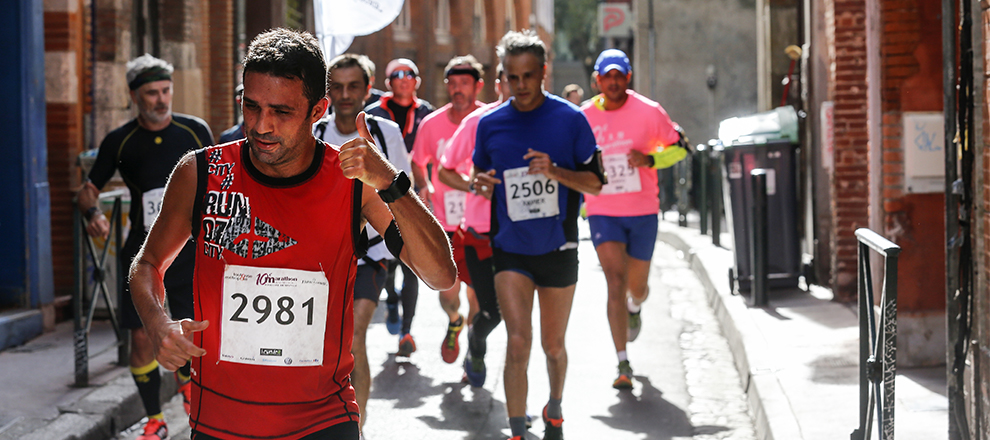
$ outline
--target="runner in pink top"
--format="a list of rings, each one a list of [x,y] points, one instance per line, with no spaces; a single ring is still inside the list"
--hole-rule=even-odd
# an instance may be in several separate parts
[[[490,202],[487,198],[475,194],[469,186],[467,179],[470,173],[472,163],[471,159],[474,149],[477,126],[482,115],[502,104],[501,97],[498,101],[484,105],[465,117],[455,132],[442,156],[440,163],[443,169],[439,174],[441,182],[445,182],[444,175],[444,170],[449,170],[462,177],[463,184],[467,190],[465,210],[461,223],[462,229],[472,228],[479,233],[489,233],[491,213]]]
[[[454,117],[452,103],[448,103],[429,115],[422,121],[413,147],[412,158],[414,165],[424,170],[430,163],[437,167],[449,141],[460,124],[460,117],[455,121],[450,120]],[[425,191],[421,191],[421,196],[431,204],[436,218],[447,232],[453,232],[459,226],[464,213],[465,202],[464,193],[451,188],[440,181],[436,172],[433,172],[428,186]],[[478,102],[473,102],[473,110],[484,103]]]
[[[642,162],[637,166],[631,166],[632,156],[631,151],[643,153],[634,160],[643,160],[643,156],[678,142],[679,136],[675,125],[661,105],[628,88],[625,93],[624,104],[613,110],[605,110],[603,104],[608,98],[604,95],[598,95],[582,107],[596,137],[599,147],[603,152],[603,159],[609,179],[598,196],[584,195],[587,215],[626,216],[656,215],[659,211],[659,198],[658,175],[650,165]]]
[[[462,248],[479,309],[471,321],[468,337],[468,352],[463,362],[464,376],[473,387],[482,387],[486,378],[486,366],[484,360],[487,350],[486,337],[502,322],[494,284],[494,273],[491,259],[492,251],[488,233],[490,229],[491,207],[489,199],[477,194],[477,190],[469,182],[470,170],[473,164],[471,159],[474,151],[478,122],[483,114],[501,105],[509,94],[501,64],[497,66],[495,87],[499,95],[498,101],[482,106],[463,119],[441,158],[440,180],[450,186],[466,193],[467,201],[463,220],[452,241],[455,248]]]
[[[635,340],[641,328],[640,309],[648,294],[647,281],[658,227],[659,197],[657,168],[669,166],[686,155],[678,128],[660,105],[628,88],[632,75],[628,57],[621,50],[609,49],[601,53],[596,63],[595,80],[602,93],[581,107],[595,135],[609,179],[598,196],[585,194],[585,202],[592,236],[608,285],[607,315],[619,362],[618,375],[612,386],[618,389],[631,389],[633,375],[626,350],[627,342]]]
[[[460,224],[464,213],[465,193],[449,187],[439,180],[440,160],[449,141],[465,116],[484,104],[475,98],[483,87],[483,67],[472,55],[454,57],[445,68],[445,81],[450,103],[429,115],[420,123],[412,151],[413,167],[424,169],[432,163],[431,184],[421,190],[421,197],[432,204],[434,214],[451,239]],[[446,363],[455,363],[459,354],[458,338],[465,322],[464,317],[459,313],[460,301],[460,280],[466,283],[469,303],[469,323],[479,309],[471,286],[471,280],[465,263],[463,246],[454,246],[453,250],[458,269],[458,282],[450,289],[439,293],[440,302],[449,319],[447,334],[441,346],[441,356]]]

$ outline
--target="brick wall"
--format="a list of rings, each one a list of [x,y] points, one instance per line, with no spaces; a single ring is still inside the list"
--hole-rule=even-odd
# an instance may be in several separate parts
[[[134,30],[132,3],[103,0],[46,0],[44,20],[45,31],[48,168],[51,197],[52,246],[55,294],[59,296],[70,295],[74,286],[72,229],[73,195],[84,177],[76,162],[78,154],[89,148],[96,148],[108,132],[134,117],[126,87],[125,64],[135,53],[132,38]],[[191,0],[162,0],[161,6],[162,57],[176,65],[176,70],[185,72],[186,96],[197,98],[201,111],[188,112],[205,119],[215,134],[233,124],[233,0],[213,0],[206,2]]]
[[[945,308],[944,291],[944,194],[940,191],[922,194],[908,193],[905,187],[903,116],[904,112],[941,112],[943,108],[941,30],[940,14],[941,2],[937,0],[882,0],[881,5],[882,112],[883,136],[882,177],[884,224],[884,235],[902,247],[899,269],[900,274],[927,273],[926,277],[902,276],[899,281],[899,310],[903,312],[941,310]]]
[[[494,89],[495,70],[498,60],[494,55],[494,48],[509,29],[519,30],[529,26],[529,17],[533,6],[531,1],[515,2],[508,0],[487,0],[482,3],[485,29],[485,41],[478,45],[472,44],[475,40],[471,24],[475,13],[473,0],[444,0],[450,2],[451,20],[451,44],[440,44],[436,41],[434,29],[436,9],[432,2],[413,2],[410,9],[413,37],[411,41],[398,41],[394,36],[394,26],[390,25],[380,31],[370,35],[356,37],[347,52],[368,55],[376,65],[376,88],[386,90],[384,82],[384,68],[392,58],[407,57],[415,61],[424,77],[418,96],[439,106],[447,102],[446,91],[442,86],[442,69],[452,56],[472,53],[486,68],[485,87],[478,99],[492,101],[498,97]],[[550,51],[553,44],[553,35],[546,32],[541,28],[539,34]],[[507,24],[507,12],[511,8],[516,21]],[[547,83],[547,90],[552,90],[551,84]]]
[[[46,109],[48,152],[48,180],[50,184],[52,249],[55,296],[71,295],[74,287],[72,230],[73,211],[73,190],[82,181],[74,160],[83,149],[85,140],[83,115],[85,103],[83,81],[84,58],[82,54],[85,45],[84,22],[84,11],[81,0],[46,1],[44,17],[46,73]]]
[[[834,131],[835,169],[831,191],[834,232],[832,236],[832,260],[833,276],[832,285],[837,301],[853,301],[856,294],[856,271],[857,241],[854,234],[855,229],[868,226],[869,181],[867,115],[867,98],[865,25],[866,13],[865,0],[836,0],[831,4],[835,19],[828,26],[834,26]]]

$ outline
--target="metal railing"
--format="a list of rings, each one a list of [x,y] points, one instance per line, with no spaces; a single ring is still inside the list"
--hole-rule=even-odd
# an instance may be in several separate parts
[[[122,198],[125,190],[116,190],[101,194],[99,203],[113,198],[113,207],[109,218],[110,224],[110,235],[100,251],[94,241],[86,232],[86,221],[80,214],[78,209],[73,209],[74,213],[74,264],[76,283],[73,300],[75,380],[74,386],[81,387],[88,386],[89,372],[89,359],[112,349],[118,348],[118,365],[128,365],[128,336],[121,328],[117,318],[119,309],[110,294],[107,278],[111,275],[110,264],[116,264],[116,292],[121,292],[124,286],[124,268],[119,258],[123,240]],[[106,303],[110,320],[117,338],[116,342],[92,354],[89,350],[89,336],[99,297]],[[87,276],[86,263],[88,259],[92,265],[92,276]],[[110,258],[111,241],[113,242],[114,255]]]
[[[869,440],[873,423],[874,409],[876,414],[878,440],[893,440],[894,434],[897,314],[897,284],[898,274],[897,265],[900,247],[869,229],[862,228],[855,231],[858,242],[858,295],[860,339],[860,425],[851,435],[851,440]],[[870,249],[884,256],[884,274],[881,298],[881,319],[878,324],[875,314],[872,272],[870,264]]]
[[[675,195],[679,216],[679,226],[688,227],[687,216],[688,212],[693,209],[699,213],[699,230],[701,234],[710,234],[714,245],[721,246],[720,235],[722,227],[723,195],[723,147],[719,141],[713,139],[708,145],[698,144],[694,152],[673,167],[673,174],[676,187]]]

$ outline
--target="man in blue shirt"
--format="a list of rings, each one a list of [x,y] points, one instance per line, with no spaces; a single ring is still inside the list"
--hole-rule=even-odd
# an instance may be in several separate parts
[[[512,32],[506,33],[497,48],[513,99],[480,118],[473,158],[472,183],[478,193],[492,200],[493,212],[491,231],[496,292],[508,335],[508,343],[504,376],[507,409],[513,440],[524,438],[526,430],[527,367],[532,340],[532,315],[534,292],[539,294],[542,344],[547,358],[551,397],[543,412],[546,440],[563,439],[561,401],[567,362],[564,340],[577,279],[577,222],[580,193],[598,194],[606,180],[602,169],[600,152],[587,120],[577,107],[545,91],[543,84],[546,73],[546,47],[534,32]]]

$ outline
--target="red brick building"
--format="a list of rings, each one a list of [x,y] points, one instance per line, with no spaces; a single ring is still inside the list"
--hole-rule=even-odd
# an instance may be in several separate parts
[[[408,58],[416,62],[422,76],[422,84],[417,95],[439,107],[447,102],[446,92],[443,86],[443,69],[452,57],[471,53],[486,67],[485,87],[479,99],[492,102],[497,96],[494,89],[495,68],[498,63],[494,48],[508,30],[535,29],[550,50],[553,44],[553,0],[444,0],[439,1],[405,1],[402,12],[393,23],[376,33],[356,38],[347,52],[368,55],[377,66],[375,86],[384,90],[384,68],[390,60],[401,57]],[[552,84],[547,83],[547,90],[553,90]],[[552,63],[552,53],[547,60]]]
[[[809,174],[815,200],[816,260],[829,259],[819,272],[819,281],[833,288],[836,300],[852,302],[856,299],[857,251],[856,228],[870,228],[901,246],[898,313],[899,317],[898,358],[901,365],[938,365],[945,361],[945,224],[944,179],[932,174],[942,164],[940,141],[919,150],[919,129],[930,140],[926,130],[942,131],[942,44],[939,0],[809,0],[803,3],[809,11],[805,15],[804,105],[808,112],[806,141],[811,158]]]
[[[838,300],[851,300],[855,295],[856,266],[854,229],[868,226],[899,245],[898,366],[946,364],[950,419],[949,438],[990,439],[990,327],[986,318],[990,308],[990,216],[990,158],[985,147],[990,141],[990,113],[986,66],[990,65],[990,4],[985,2],[946,0],[808,0],[806,72],[809,139],[819,168],[812,171],[816,184],[824,182],[829,189],[829,222],[816,230],[817,238],[830,237],[832,261],[829,278]]]
[[[209,124],[215,137],[235,123],[237,114],[232,90],[241,81],[238,63],[252,37],[268,29],[283,26],[313,31],[313,3],[308,0],[160,0],[129,2],[94,0],[52,0],[44,2],[48,159],[51,190],[51,227],[55,296],[65,303],[74,289],[72,213],[74,192],[85,178],[76,160],[80,153],[98,147],[105,134],[137,115],[130,103],[125,77],[126,61],[148,52],[175,65],[173,111],[201,117]],[[395,22],[373,35],[358,37],[348,51],[369,55],[378,66],[376,86],[384,88],[384,67],[392,58],[407,57],[417,61],[424,79],[419,95],[439,106],[447,102],[441,70],[452,56],[473,53],[486,67],[486,87],[481,99],[494,100],[495,45],[507,30],[535,27],[550,48],[553,40],[553,0],[463,0],[409,1]]]
[[[48,160],[48,172],[51,189],[51,221],[55,295],[64,298],[72,294],[74,284],[72,214],[74,192],[84,179],[76,159],[83,151],[97,147],[106,133],[134,117],[135,113],[131,108],[125,80],[125,65],[128,60],[147,52],[171,62],[175,66],[173,111],[195,115],[206,120],[216,136],[235,121],[232,91],[234,87],[234,0],[213,0],[206,2],[187,0],[162,0],[155,2],[115,2],[84,0],[55,0],[44,2]]]

